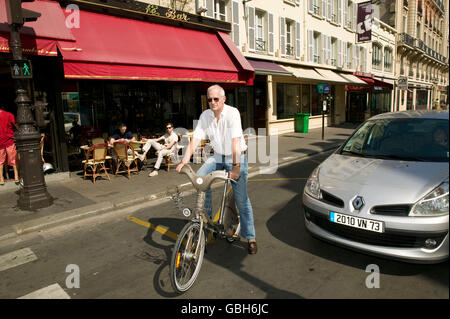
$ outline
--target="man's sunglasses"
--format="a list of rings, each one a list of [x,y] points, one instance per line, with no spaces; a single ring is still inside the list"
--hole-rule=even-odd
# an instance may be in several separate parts
[[[214,99],[214,102],[217,102],[215,103],[219,102],[220,98],[216,98],[218,97],[214,98],[208,98],[207,100],[210,104]]]

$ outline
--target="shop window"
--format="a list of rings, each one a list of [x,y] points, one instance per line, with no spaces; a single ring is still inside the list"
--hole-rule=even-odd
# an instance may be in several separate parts
[[[299,113],[299,100],[300,86],[295,84],[291,84],[277,83],[277,118],[280,119],[293,118],[298,111]]]
[[[310,103],[311,105],[310,96],[311,96],[310,92],[311,86],[307,84],[303,84],[305,85],[302,85],[301,112],[304,113],[310,113]]]

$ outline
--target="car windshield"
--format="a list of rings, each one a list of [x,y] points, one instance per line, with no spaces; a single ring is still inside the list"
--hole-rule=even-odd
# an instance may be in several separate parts
[[[351,137],[340,150],[339,154],[387,159],[416,161],[439,162],[449,162],[448,120],[436,119],[410,118],[402,118],[400,119],[382,119],[370,120],[364,123]]]

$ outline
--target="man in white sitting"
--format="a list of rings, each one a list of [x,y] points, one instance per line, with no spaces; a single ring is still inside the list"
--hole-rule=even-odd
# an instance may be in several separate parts
[[[143,161],[146,157],[147,152],[153,147],[156,151],[158,157],[154,167],[153,171],[149,173],[149,176],[152,177],[157,175],[161,164],[164,157],[170,154],[174,154],[176,150],[178,139],[178,135],[174,132],[174,128],[172,123],[167,123],[166,127],[167,133],[160,137],[160,138],[148,140],[144,138],[141,140],[147,143],[142,147],[144,153],[138,157]],[[162,144],[158,142],[164,142]]]

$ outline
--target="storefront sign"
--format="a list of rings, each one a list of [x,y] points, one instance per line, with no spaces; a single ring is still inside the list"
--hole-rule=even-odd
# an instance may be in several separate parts
[[[372,16],[372,5],[371,1],[367,1],[369,2],[358,3],[357,18],[357,42],[371,41]]]
[[[408,78],[404,76],[400,76],[398,79],[397,83],[399,91],[400,90],[407,90],[408,88]]]
[[[330,91],[330,85],[328,84],[317,84],[318,93],[321,94],[328,94]]]

